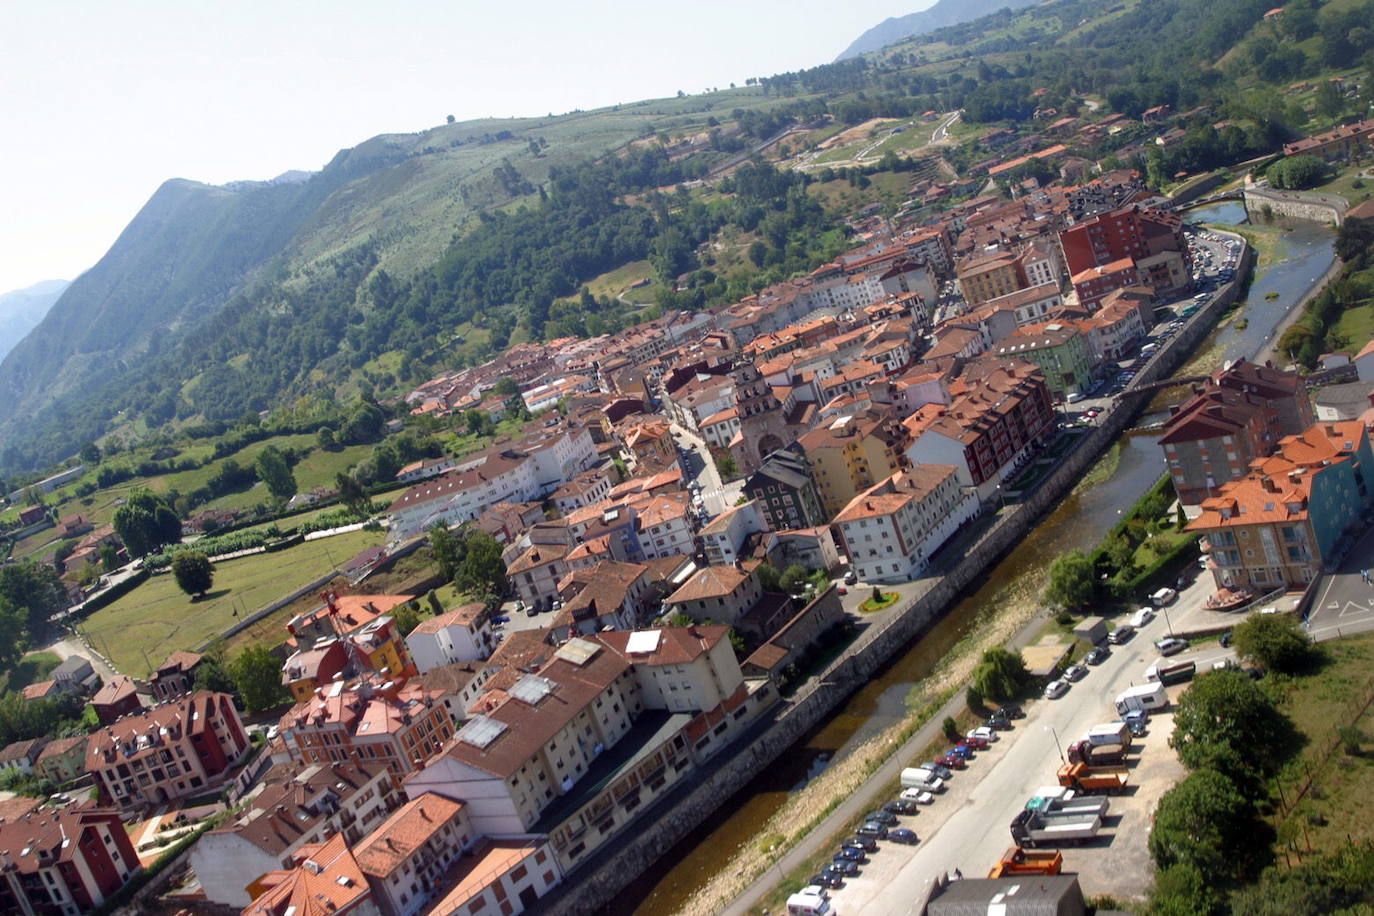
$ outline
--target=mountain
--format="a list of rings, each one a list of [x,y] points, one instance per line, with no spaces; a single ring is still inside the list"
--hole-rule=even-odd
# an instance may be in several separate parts
[[[910,37],[926,34],[947,26],[968,22],[1004,9],[1018,9],[1032,5],[1043,0],[939,0],[932,7],[900,17],[889,18],[861,34],[836,60],[844,60],[877,50]]]
[[[47,280],[24,289],[0,294],[0,360],[13,349],[41,320],[70,284],[67,280]]]

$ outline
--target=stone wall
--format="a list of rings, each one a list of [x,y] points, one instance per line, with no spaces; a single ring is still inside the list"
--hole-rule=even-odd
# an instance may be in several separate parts
[[[1151,396],[1126,391],[1049,477],[1017,506],[1001,514],[963,554],[946,560],[942,574],[925,580],[921,589],[863,632],[846,651],[794,695],[735,738],[734,742],[646,809],[622,834],[602,848],[595,859],[568,874],[563,890],[540,901],[529,913],[589,914],[601,908],[827,716],[895,654],[910,645],[961,598],[969,586],[1003,555],[1011,550],[1072,487],[1139,414]],[[1235,298],[1254,258],[1247,244],[1233,279],[1140,369],[1133,384],[1143,386],[1171,375],[1210,331],[1219,316]]]
[[[1314,221],[1338,226],[1342,224],[1349,203],[1345,199],[1332,195],[1321,195],[1256,188],[1246,188],[1244,194],[1245,206],[1252,219],[1258,214],[1262,214],[1266,208],[1275,214],[1291,218]]]

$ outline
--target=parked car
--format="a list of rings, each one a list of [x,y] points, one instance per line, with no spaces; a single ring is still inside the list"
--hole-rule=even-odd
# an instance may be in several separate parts
[[[978,751],[985,750],[988,746],[989,742],[984,738],[969,735],[960,740],[955,746],[956,751],[960,748],[966,748],[972,751]]]
[[[857,862],[849,859],[840,858],[836,857],[830,865],[823,867],[822,872],[829,871],[844,877],[852,876],[858,873],[859,869]]]
[[[932,804],[935,800],[935,795],[929,791],[913,787],[904,789],[900,795],[899,800],[908,800],[916,802],[919,805],[927,805]]]
[[[1057,699],[1063,696],[1069,689],[1069,683],[1061,679],[1049,682],[1044,691],[1045,698],[1050,699]]]
[[[892,813],[885,810],[869,812],[865,817],[865,821],[873,821],[890,827],[897,823],[897,817]]]
[[[995,730],[1008,730],[1012,728],[1012,724],[1010,718],[999,713],[994,713],[988,717],[985,723],[986,726]]]
[[[837,595],[844,596],[848,594],[848,588],[841,586],[837,588]]]
[[[868,852],[874,851],[878,849],[878,842],[872,837],[859,834],[844,841],[843,845],[851,847],[856,847]]]
[[[1077,682],[1087,676],[1088,672],[1088,668],[1082,665],[1076,664],[1068,667],[1064,673],[1064,678],[1071,682]]]
[[[867,857],[864,849],[860,847],[845,845],[832,857],[832,861],[837,864],[843,861],[847,861],[853,863],[857,863],[865,861]]]
[[[907,828],[899,828],[890,832],[888,836],[889,840],[910,845],[914,845],[918,842],[918,838],[915,832]]]
[[[1186,650],[1190,644],[1186,639],[1178,637],[1165,637],[1158,640],[1154,643],[1155,646],[1163,656],[1170,656]]]
[[[506,615],[495,615],[491,618],[491,622],[496,625],[502,625],[510,622],[510,617]]]
[[[843,883],[843,877],[835,872],[823,870],[809,879],[808,884],[815,885],[830,889],[838,889]]]
[[[876,839],[883,839],[887,837],[889,828],[885,825],[874,821],[866,821],[856,830],[856,834],[860,837]]]
[[[883,806],[883,810],[893,814],[909,815],[918,813],[919,809],[919,804],[915,799],[900,798],[887,802]]]
[[[1087,664],[1096,666],[1104,662],[1110,656],[1110,651],[1104,647],[1098,646],[1089,651],[1084,657],[1084,660]]]
[[[937,762],[929,762],[920,765],[919,769],[925,769],[933,773],[942,780],[947,780],[951,778],[953,774],[949,768]]]
[[[996,710],[994,714],[1009,719],[1019,719],[1025,717],[1025,711],[1018,705],[1013,704],[1003,706]]]
[[[851,570],[846,573],[843,580],[846,585],[854,585],[858,582],[856,571]]]
[[[1127,624],[1122,624],[1107,635],[1108,642],[1114,645],[1119,645],[1128,641],[1135,634],[1135,628]]]
[[[977,738],[990,743],[998,741],[1000,737],[995,730],[988,726],[983,726],[974,729],[968,733],[968,738]]]
[[[1132,617],[1130,621],[1131,626],[1138,629],[1146,625],[1155,618],[1155,613],[1153,608],[1147,606],[1139,609]]]
[[[967,768],[967,762],[963,757],[951,751],[946,753],[940,758],[939,763],[945,767],[952,770],[963,769]]]
[[[1177,592],[1174,588],[1162,587],[1156,591],[1150,596],[1152,601],[1155,605],[1164,606],[1173,602],[1177,596]]]
[[[966,761],[973,756],[976,748],[965,739],[956,744],[949,753],[954,754]]]

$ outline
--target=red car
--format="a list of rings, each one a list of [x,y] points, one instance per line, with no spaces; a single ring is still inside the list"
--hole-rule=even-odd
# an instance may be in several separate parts
[[[956,753],[950,752],[945,754],[940,763],[951,769],[963,769],[967,766],[966,761]]]
[[[961,744],[967,744],[978,750],[984,750],[988,747],[989,743],[987,739],[983,737],[974,735],[969,735],[960,741]]]

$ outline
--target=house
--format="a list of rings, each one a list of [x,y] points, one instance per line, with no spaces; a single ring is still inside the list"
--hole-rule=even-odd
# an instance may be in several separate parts
[[[455,468],[455,460],[449,456],[443,456],[438,458],[422,459],[406,465],[397,472],[396,477],[397,482],[411,483],[447,473]]]
[[[763,589],[753,571],[747,571],[738,565],[721,566],[711,565],[696,570],[690,578],[665,599],[665,609],[670,613],[680,613],[698,622],[712,621],[733,625],[763,597]]]
[[[752,499],[728,509],[701,529],[700,536],[707,561],[711,565],[727,566],[736,562],[740,556],[740,551],[749,535],[767,530],[767,522],[760,502]]]
[[[997,298],[1006,296],[1028,285],[1016,255],[1009,252],[999,252],[961,261],[956,268],[956,273],[964,298],[972,307]]]
[[[70,655],[49,673],[49,677],[57,682],[70,692],[88,695],[100,686],[101,680],[88,659],[79,655]]]
[[[1165,423],[1159,441],[1180,499],[1186,506],[1195,506],[1216,493],[1221,485],[1244,476],[1255,460],[1268,456],[1284,436],[1300,433],[1312,424],[1314,417],[1305,386],[1298,375],[1243,361],[1233,363],[1194,389],[1193,397],[1176,407]]]
[[[1221,485],[1217,494],[1201,501],[1202,512],[1186,529],[1203,533],[1202,548],[1219,589],[1248,590],[1261,595],[1276,588],[1303,589],[1324,566],[1339,559],[1338,546],[1374,501],[1374,456],[1364,424],[1359,421],[1318,423],[1299,435],[1284,437],[1273,456],[1256,460],[1244,476]]]
[[[309,701],[295,704],[279,721],[280,734],[290,759],[311,764],[356,760],[381,761],[397,784],[454,734],[452,720],[437,691],[424,689],[403,679],[391,680],[368,674],[353,682],[335,681],[326,688],[319,688]]]
[[[778,569],[784,569],[788,566],[798,564],[810,570],[832,571],[838,568],[840,556],[831,528],[827,525],[768,532],[764,537],[763,546],[769,562]]]
[[[494,666],[484,662],[465,662],[438,666],[425,671],[408,682],[436,697],[436,701],[444,705],[455,727],[467,718],[467,709],[477,700],[491,676],[501,666]],[[512,642],[509,637],[505,643]],[[516,631],[522,633],[529,631]]]
[[[839,531],[851,568],[863,582],[882,583],[909,581],[923,573],[935,551],[965,523],[979,514],[980,503],[974,490],[960,486],[956,467],[946,465],[921,464],[899,472],[855,497],[835,518],[834,525]]]
[[[1086,335],[1070,324],[1052,321],[1020,328],[992,350],[990,355],[998,360],[1017,359],[1032,363],[1041,370],[1046,386],[1058,398],[1063,398],[1072,393],[1081,393],[1091,387],[1094,362]]]
[[[1086,916],[1090,911],[1076,875],[1035,875],[1032,880],[1025,877],[949,879],[947,875],[939,877],[924,908],[919,911],[921,916],[967,916],[996,913],[1000,916]]]
[[[0,861],[0,912],[40,916],[75,916],[96,911],[141,870],[140,861],[118,812],[88,802],[55,808],[44,807],[16,817],[0,820],[0,848],[5,851]]]
[[[591,567],[572,571],[559,583],[559,593],[562,604],[550,626],[557,640],[565,640],[574,635],[595,633],[608,628],[627,630],[640,625],[647,616],[651,598],[655,596],[648,567],[640,564],[604,560]]]
[[[85,749],[90,737],[84,734],[72,737],[53,739],[46,744],[34,764],[34,771],[39,777],[60,785],[76,779],[85,773]]]
[[[0,774],[13,769],[26,774],[30,774],[48,740],[47,738],[41,737],[14,742],[0,749]]]
[[[1370,339],[1360,350],[1352,361],[1355,364],[1359,381],[1374,383],[1374,339]]]
[[[142,708],[141,701],[137,694],[135,681],[127,675],[115,675],[95,693],[90,702],[100,722],[106,725],[112,724],[120,718]]]
[[[1374,383],[1361,381],[1344,383],[1325,386],[1316,390],[1312,397],[1312,401],[1316,420],[1324,422],[1350,420],[1359,418],[1372,407],[1371,396],[1374,391]]]
[[[483,913],[490,906],[492,910],[517,916],[557,886],[562,879],[562,872],[551,848],[541,838],[532,836],[527,838],[501,838],[481,837],[437,882],[441,893],[429,913]]]
[[[571,570],[567,558],[569,551],[566,546],[538,544],[529,547],[507,566],[508,580],[515,588],[521,599],[529,606],[543,609],[550,607],[557,596],[557,584]]]
[[[93,777],[101,796],[126,811],[156,806],[178,798],[203,794],[222,783],[248,751],[251,745],[230,695],[199,691],[174,701],[127,715],[93,734],[87,746],[85,768]]]
[[[27,685],[21,691],[23,698],[27,701],[54,699],[69,692],[71,682],[60,682],[52,679],[48,679]]]
[[[230,822],[204,834],[191,850],[190,863],[209,903],[242,908],[252,902],[247,889],[249,880],[282,867],[302,846],[319,843],[338,833],[349,844],[357,843],[405,801],[403,794],[396,790],[384,765],[367,760],[327,764],[290,763],[273,767],[261,780],[261,787]]]
[[[321,639],[311,648],[299,649],[288,657],[282,667],[282,681],[295,702],[307,702],[317,687],[327,684],[346,672],[357,674],[354,656],[344,639]]]
[[[1347,161],[1368,155],[1374,148],[1374,119],[1366,119],[1336,127],[1329,131],[1284,144],[1284,156],[1305,154],[1314,155],[1329,162]]]
[[[667,493],[659,495],[644,495],[629,502],[634,509],[638,541],[645,560],[659,559],[691,552],[694,546],[696,531],[695,515],[692,511],[689,495],[683,493]]]
[[[473,602],[422,621],[406,638],[406,643],[417,670],[422,673],[441,666],[484,659],[489,657],[499,638],[492,629],[490,617],[483,602]]]
[[[387,595],[365,594],[343,595],[327,591],[320,596],[324,603],[310,612],[298,615],[288,622],[286,627],[290,635],[287,642],[292,646],[312,646],[317,640],[331,639],[360,631],[401,605],[414,600],[414,595]]]
[[[768,456],[758,470],[749,476],[744,483],[742,493],[757,503],[763,513],[765,528],[775,530],[805,528],[822,524],[827,520],[821,505],[820,496],[812,477],[810,466],[799,450],[781,449]]]
[[[172,653],[150,677],[149,682],[155,701],[161,703],[190,692],[194,683],[196,669],[203,657],[199,654],[183,650],[177,650]]]
[[[905,440],[901,426],[884,413],[876,410],[860,414],[843,416],[809,431],[798,440],[820,495],[823,510],[832,516],[859,492],[890,475],[902,466]]]

